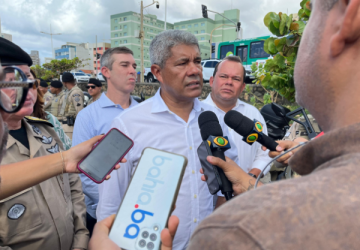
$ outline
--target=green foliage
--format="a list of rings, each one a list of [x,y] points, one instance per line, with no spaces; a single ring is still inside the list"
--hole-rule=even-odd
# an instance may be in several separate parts
[[[44,68],[38,65],[34,65],[36,66],[32,66],[31,69],[34,70],[35,73],[38,78],[41,78],[45,80],[46,81],[51,80],[56,77],[56,74],[49,70],[47,70]]]
[[[258,66],[254,63],[251,68],[256,78],[254,82],[263,86],[270,94],[273,90],[291,102],[295,102],[295,92],[293,74],[294,76],[294,68],[298,50],[302,35],[311,13],[309,0],[301,0],[300,6],[301,8],[297,14],[292,14],[288,15],[280,12],[277,14],[274,12],[269,12],[264,18],[264,23],[272,34],[276,36],[268,38],[264,43],[264,51],[272,55],[273,59],[268,59],[264,65],[260,65]],[[264,101],[268,98],[264,96]]]
[[[88,60],[90,59],[80,60],[80,59],[76,57],[76,58],[70,60],[65,58],[60,60],[53,60],[49,63],[43,64],[43,68],[51,72],[55,75],[58,76],[64,72],[69,72],[72,70],[74,70],[85,66],[89,63],[83,63]]]

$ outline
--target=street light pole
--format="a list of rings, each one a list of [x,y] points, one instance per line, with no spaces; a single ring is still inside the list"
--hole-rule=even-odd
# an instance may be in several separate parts
[[[141,9],[140,13],[141,17],[140,22],[140,32],[139,36],[141,41],[141,68],[140,77],[140,81],[143,81],[144,79],[144,37],[143,16],[143,10],[148,7],[156,3],[156,7],[159,8],[159,2],[154,0],[153,1],[153,3],[144,7],[143,5],[143,1],[141,1]]]
[[[210,58],[211,60],[212,48],[212,35],[214,31],[222,27],[223,26],[229,26],[234,27],[233,25],[223,24],[215,28],[211,31],[210,38]]]
[[[165,0],[165,22],[164,29],[166,32],[167,26],[166,28],[167,24],[167,17],[166,19],[167,15],[167,0]]]
[[[53,43],[52,36],[55,35],[61,35],[61,33],[52,33],[51,24],[50,22],[50,33],[45,32],[41,31],[39,32],[45,34],[50,35],[51,39],[51,45],[53,58],[55,59],[55,57],[53,47]]]

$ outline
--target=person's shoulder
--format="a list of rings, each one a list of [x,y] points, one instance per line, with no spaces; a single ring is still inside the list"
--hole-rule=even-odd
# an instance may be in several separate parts
[[[32,124],[38,124],[46,126],[53,127],[53,124],[50,122],[46,120],[31,116],[25,116],[24,118],[27,123]]]
[[[208,102],[207,103],[204,99],[203,101],[199,101],[200,105],[201,108],[205,111],[215,111],[215,107]]]
[[[153,98],[149,98],[143,102],[137,104],[125,110],[120,114],[116,117],[119,118],[129,118],[135,116],[140,117],[138,116],[150,114],[153,102]]]

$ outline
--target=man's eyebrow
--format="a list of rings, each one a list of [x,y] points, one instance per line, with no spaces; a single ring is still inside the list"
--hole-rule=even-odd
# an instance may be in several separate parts
[[[196,60],[201,60],[201,57],[199,56],[194,59]]]
[[[181,62],[185,62],[189,61],[189,58],[188,58],[185,57],[181,58],[175,61],[175,63]]]
[[[130,64],[130,61],[120,61],[120,65],[122,63]]]

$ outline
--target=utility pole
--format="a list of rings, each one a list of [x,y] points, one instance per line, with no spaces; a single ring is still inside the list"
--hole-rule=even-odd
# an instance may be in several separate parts
[[[98,74],[98,55],[97,50],[98,52],[97,39],[97,34],[96,36],[96,53],[95,57],[96,59],[96,78]]]
[[[166,28],[167,24],[167,0],[165,0],[165,22],[164,29],[166,32],[167,26]]]
[[[141,67],[140,78],[140,82],[142,82],[144,78],[144,43],[144,38],[143,21],[143,1],[141,1],[141,15],[140,26],[140,30],[141,48]]]
[[[51,45],[53,58],[55,59],[55,56],[53,47],[53,43],[52,36],[55,35],[61,35],[61,33],[52,33],[51,24],[50,22],[50,33],[45,32],[41,31],[39,32],[45,34],[50,35],[51,39]]]
[[[143,18],[144,20],[143,14],[143,10],[148,7],[156,3],[156,8],[160,9],[159,8],[159,3],[160,2],[153,0],[153,3],[144,7],[143,5],[143,1],[141,1],[141,9],[140,13],[141,17],[140,22],[140,32],[139,36],[141,40],[141,67],[140,78],[140,82],[144,80],[144,35]]]

